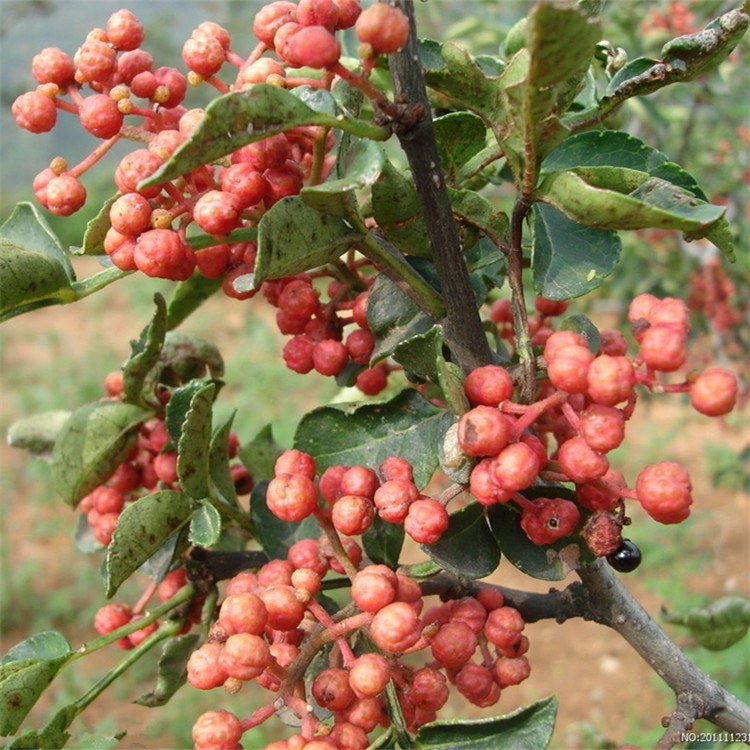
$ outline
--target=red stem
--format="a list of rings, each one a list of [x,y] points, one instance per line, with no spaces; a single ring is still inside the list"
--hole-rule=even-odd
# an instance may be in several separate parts
[[[518,439],[524,432],[529,427],[545,412],[555,407],[564,403],[568,397],[568,393],[563,391],[556,391],[555,393],[546,398],[531,404],[524,414],[516,421],[513,431],[513,439]]]
[[[275,702],[262,707],[254,712],[241,722],[241,727],[244,732],[251,728],[259,725],[263,723],[275,713]]]
[[[68,170],[68,174],[74,177],[78,177],[99,161],[119,140],[122,134],[118,134],[107,140],[101,143],[84,159],[80,163]]]

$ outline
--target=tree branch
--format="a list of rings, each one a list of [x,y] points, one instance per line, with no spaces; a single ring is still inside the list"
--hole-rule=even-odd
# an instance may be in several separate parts
[[[700,670],[690,658],[672,641],[624,586],[612,570],[601,560],[580,570],[579,574],[588,595],[588,603],[585,617],[612,628],[626,640],[673,691],[676,698],[676,709],[665,721],[666,730],[657,747],[661,749],[671,748],[680,739],[680,732],[684,732],[696,719],[705,718],[727,732],[750,733],[750,708],[725,690],[711,678]]]
[[[445,340],[455,362],[467,371],[491,362],[490,349],[474,303],[474,298],[440,163],[419,54],[412,0],[396,0],[393,4],[406,14],[410,22],[410,35],[407,44],[401,51],[390,56],[389,61],[397,102],[406,102],[411,119],[406,127],[395,122],[395,132],[407,156],[420,200],[446,307],[446,315],[442,322]]]

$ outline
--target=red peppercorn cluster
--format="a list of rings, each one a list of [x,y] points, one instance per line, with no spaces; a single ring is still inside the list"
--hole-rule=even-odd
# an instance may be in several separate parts
[[[267,301],[277,309],[276,324],[281,333],[290,337],[283,349],[282,356],[287,367],[302,375],[314,371],[320,374],[334,377],[351,370],[355,386],[367,395],[376,395],[386,387],[391,366],[384,362],[368,367],[375,343],[366,318],[367,290],[376,276],[366,274],[373,270],[369,263],[352,258],[346,263],[351,279],[344,281],[334,278],[328,283],[326,291],[327,301],[321,300],[321,291],[316,287],[315,280],[333,275],[335,271],[325,270],[264,282],[261,289]],[[345,336],[345,327],[352,325],[352,330]]]
[[[444,505],[439,500],[423,495],[414,482],[411,463],[402,458],[390,457],[380,464],[378,471],[359,465],[350,467],[335,465],[326,469],[315,483],[316,471],[315,461],[308,454],[295,450],[288,450],[279,457],[275,465],[275,476],[268,485],[266,499],[269,509],[279,518],[286,521],[299,521],[313,514],[324,522],[329,521],[338,532],[348,537],[361,535],[371,527],[376,515],[390,523],[403,524],[405,532],[417,543],[431,544],[439,540],[448,527],[449,517]]]
[[[334,568],[336,559],[321,541],[305,539],[291,547],[287,560],[272,560],[256,572],[243,571],[228,581],[215,623],[206,642],[192,653],[187,664],[188,683],[204,691],[222,686],[232,694],[251,680],[277,695],[303,722],[303,734],[265,747],[318,747],[311,742],[325,742],[324,747],[363,750],[370,745],[369,734],[388,721],[384,692],[392,681],[408,728],[412,731],[433,720],[446,702],[452,685],[478,707],[496,704],[503,690],[528,678],[531,669],[525,655],[529,644],[520,612],[506,605],[501,592],[493,588],[481,589],[478,594],[431,607],[423,612],[424,602],[418,583],[380,564],[361,567],[362,555],[350,555],[350,561],[359,569],[352,581],[352,599],[359,613],[335,622],[314,598],[327,571]],[[272,716],[277,699],[244,720],[212,710],[198,718],[193,730],[196,747],[216,747],[204,732],[213,734],[219,726],[237,733],[236,742],[246,730]],[[290,683],[298,681],[309,663],[310,641],[317,637],[319,646],[336,641],[327,666],[314,677],[305,702],[289,692]],[[378,651],[355,654],[346,638],[365,627]],[[334,715],[330,725],[312,718],[306,706],[310,700]],[[401,661],[401,654],[423,652],[428,660],[422,668]]]
[[[114,471],[110,477],[80,501],[77,508],[85,515],[96,541],[105,546],[111,542],[120,516],[125,506],[156,490],[179,489],[177,470],[177,452],[173,445],[162,413],[140,425],[136,444],[131,453]],[[253,489],[253,480],[246,468],[238,461],[230,466],[231,475],[239,494],[247,494]],[[104,386],[109,398],[118,399],[122,397],[122,373],[112,372],[106,376]],[[232,432],[229,443],[229,456],[232,460],[238,456],[239,442],[237,435]],[[171,393],[165,389],[159,393],[161,403],[166,404]]]
[[[172,67],[155,67],[153,56],[142,48],[144,29],[138,18],[126,9],[115,12],[103,28],[93,29],[73,57],[58,48],[46,48],[33,59],[32,72],[39,86],[17,97],[11,108],[18,125],[37,134],[54,128],[59,109],[73,113],[87,131],[104,142],[79,164],[71,168],[59,156],[35,178],[33,188],[39,203],[57,215],[71,215],[86,202],[86,190],[79,178],[119,140],[129,138],[140,144],[118,164],[114,180],[120,195],[110,209],[110,227],[102,246],[117,268],[174,280],[188,279],[196,270],[207,278],[224,278],[226,294],[244,299],[254,293],[234,286],[235,279],[253,272],[256,245],[227,239],[234,229],[256,226],[263,213],[284,197],[298,194],[306,182],[322,182],[333,165],[334,132],[318,127],[297,127],[238,149],[229,157],[230,165],[205,165],[177,180],[142,189],[139,184],[155,173],[190,136],[203,117],[203,110],[184,106],[188,86],[207,82],[222,94],[266,83],[288,88],[305,84],[330,89],[337,74],[373,93],[367,78],[350,73],[339,64],[341,48],[335,34],[358,23],[357,33],[366,45],[368,55],[395,51],[405,43],[409,24],[402,11],[380,3],[362,13],[358,0],[300,0],[299,5],[284,0],[263,6],[254,19],[253,31],[260,43],[246,58],[233,50],[230,32],[214,22],[200,23],[183,46],[182,58],[189,71],[187,75]],[[187,228],[193,223],[217,242],[195,251],[187,240]],[[296,77],[288,72],[301,67],[325,70],[327,74],[318,79]],[[371,390],[378,375],[365,376]]]
[[[470,473],[470,491],[483,506],[510,502],[520,508],[520,525],[532,541],[543,546],[580,531],[595,555],[608,556],[618,549],[625,517],[623,499],[636,499],[651,517],[662,523],[677,523],[688,517],[692,501],[690,476],[682,466],[669,461],[648,465],[637,477],[634,488],[629,488],[622,474],[610,464],[607,454],[624,443],[626,423],[635,410],[637,384],[656,392],[688,393],[694,409],[708,416],[721,416],[731,411],[737,401],[737,377],[728,369],[713,367],[699,373],[690,372],[682,383],[662,382],[660,373],[673,373],[685,366],[687,339],[690,327],[687,305],[681,300],[644,294],[632,300],[628,316],[639,351],[629,357],[627,339],[618,331],[602,331],[599,352],[593,353],[582,335],[571,330],[551,330],[548,318],[563,313],[567,305],[538,298],[535,305],[540,315],[531,321],[535,344],[542,346],[546,375],[536,402],[525,406],[512,401],[514,382],[508,370],[494,365],[478,368],[468,375],[463,386],[472,408],[460,417],[457,435],[462,452],[476,461]],[[575,498],[541,497],[531,500],[521,494],[540,479],[575,485]],[[501,300],[492,304],[490,315],[503,337],[513,341],[509,301]]]

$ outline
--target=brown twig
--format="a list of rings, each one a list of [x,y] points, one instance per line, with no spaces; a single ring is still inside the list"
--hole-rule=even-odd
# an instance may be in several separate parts
[[[445,340],[455,362],[468,371],[491,361],[490,349],[474,302],[474,298],[440,163],[425,85],[419,55],[412,0],[395,0],[394,5],[402,10],[410,20],[410,34],[408,42],[401,51],[390,56],[389,64],[393,79],[397,101],[406,102],[412,114],[422,109],[424,116],[394,129],[407,156],[420,200],[447,313],[442,321]]]

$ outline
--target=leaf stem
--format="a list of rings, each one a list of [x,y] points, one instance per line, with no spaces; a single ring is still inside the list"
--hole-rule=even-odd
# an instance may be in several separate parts
[[[114,266],[99,271],[84,279],[72,283],[71,286],[75,293],[74,301],[82,299],[104,288],[110,284],[133,273],[132,271],[124,271]]]
[[[511,301],[517,350],[521,366],[521,381],[520,400],[524,403],[530,403],[534,400],[536,363],[531,345],[523,284],[523,251],[522,247],[523,223],[530,207],[529,202],[521,195],[515,203],[510,220],[510,248],[507,257],[508,278],[512,294]]]
[[[110,672],[74,703],[77,716],[92,702],[111,684],[116,680],[146,653],[159,643],[177,633],[182,628],[182,621],[166,622],[156,631],[134,649],[128,653],[126,657],[115,666]],[[143,620],[137,620],[138,624],[142,626]]]
[[[364,235],[356,248],[370,260],[383,270],[388,277],[427,314],[436,321],[442,319],[445,314],[445,304],[441,296],[406,260],[395,247],[386,240],[368,231],[363,227]]]
[[[71,655],[70,661],[86,656],[101,648],[106,646],[145,627],[177,607],[193,598],[196,592],[195,587],[191,584],[187,584],[171,598],[141,618],[97,638],[85,643]]]

